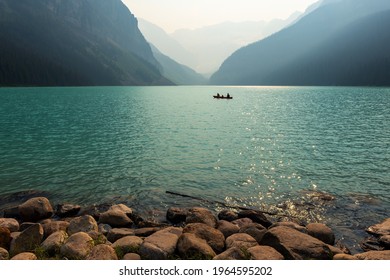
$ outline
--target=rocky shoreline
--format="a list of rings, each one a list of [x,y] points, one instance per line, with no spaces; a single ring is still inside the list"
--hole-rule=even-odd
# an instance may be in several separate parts
[[[365,230],[373,236],[362,246],[366,252],[352,255],[346,247],[336,241],[332,229],[324,224],[316,223],[301,225],[291,221],[273,221],[262,212],[253,210],[241,210],[237,212],[230,209],[225,209],[215,215],[208,209],[197,207],[185,209],[172,207],[167,209],[166,222],[160,223],[145,220],[125,204],[111,205],[99,210],[95,207],[83,208],[77,205],[63,204],[54,207],[46,197],[34,197],[15,207],[4,210],[0,219],[0,260],[151,260],[173,260],[177,259],[192,260],[282,260],[286,259],[297,260],[390,260],[390,218],[379,222]]]

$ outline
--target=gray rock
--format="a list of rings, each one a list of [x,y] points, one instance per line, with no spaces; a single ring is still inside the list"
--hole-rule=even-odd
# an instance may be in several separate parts
[[[0,261],[3,260],[8,260],[9,258],[9,252],[4,248],[0,247]]]
[[[126,236],[116,241],[112,244],[112,248],[116,250],[118,250],[124,255],[128,253],[138,253],[141,245],[143,241],[140,237],[134,236]]]
[[[259,243],[260,243],[264,235],[267,231],[267,229],[263,226],[261,224],[253,223],[242,227],[239,232],[240,233],[245,233],[251,236]]]
[[[319,223],[311,223],[306,226],[308,234],[322,241],[327,244],[332,245],[334,245],[335,241],[335,236],[332,230],[327,226],[323,224]]]
[[[244,250],[241,249],[236,247],[233,247],[214,257],[213,260],[248,260],[248,254],[245,253]]]
[[[126,236],[134,236],[135,234],[134,230],[133,229],[125,228],[114,228],[110,230],[107,236],[107,238],[110,242],[114,243],[117,240]]]
[[[28,222],[36,222],[40,220],[49,218],[53,215],[54,211],[48,199],[44,197],[35,197],[37,198],[32,198],[23,203],[24,204],[19,205],[19,214],[23,221]]]
[[[89,254],[86,259],[89,260],[118,260],[118,258],[115,252],[115,251],[111,246],[103,244],[100,244],[92,248],[92,250]]]
[[[261,211],[253,210],[243,210],[238,213],[238,217],[241,218],[249,218],[254,222],[262,225],[267,228],[273,224],[268,220],[268,219]]]
[[[210,226],[214,228],[216,228],[217,224],[217,220],[211,211],[207,209],[198,207],[194,207],[189,209],[187,214],[186,221],[187,224],[192,223],[203,223]]]
[[[60,252],[61,246],[64,244],[68,237],[68,234],[64,231],[58,231],[53,233],[46,239],[46,240],[42,242],[41,247],[51,256],[52,256]]]
[[[96,221],[92,216],[88,215],[84,215],[84,216],[77,217],[72,219],[69,224],[67,231],[70,236],[76,233],[81,232],[98,231],[98,226]]]
[[[62,256],[72,260],[81,260],[85,259],[89,255],[92,250],[93,246],[93,240],[87,233],[83,232],[77,232],[68,238],[66,242],[61,247],[60,251]]]
[[[81,206],[80,205],[66,204],[58,204],[56,208],[56,215],[62,218],[76,216],[79,212],[81,208]]]
[[[259,245],[255,239],[251,236],[245,233],[238,233],[232,235],[226,239],[226,248],[229,248],[236,247],[240,249],[245,249],[243,250]]]
[[[32,251],[38,247],[41,243],[43,238],[43,234],[44,234],[42,226],[39,224],[34,224],[22,232],[15,238],[11,241],[10,251],[10,255],[13,256],[23,252],[28,252]]]
[[[187,210],[185,209],[173,207],[171,207],[167,210],[167,214],[166,216],[167,220],[173,223],[173,224],[177,224],[182,223],[186,221],[187,214]]]
[[[251,259],[254,260],[284,260],[284,257],[277,251],[273,248],[269,246],[256,246],[248,249],[248,253],[251,255]]]
[[[24,253],[20,253],[16,255],[12,258],[10,259],[13,260],[37,260],[37,256],[33,253],[29,252],[22,252]]]
[[[239,232],[240,228],[236,225],[228,221],[224,220],[219,220],[218,223],[217,229],[222,232],[225,238],[226,238],[234,234]]]
[[[224,220],[230,222],[231,222],[238,219],[239,218],[237,213],[229,210],[223,210],[218,214],[218,218],[221,220]]]
[[[191,233],[193,234],[197,237],[202,239],[206,241],[209,246],[217,253],[221,253],[224,249],[225,245],[225,238],[223,234],[218,230],[205,224],[199,223],[190,223],[192,224],[188,224],[183,230],[183,233]]]
[[[330,250],[327,244],[309,235],[304,234],[300,232],[289,227],[280,226],[269,229],[264,236],[262,240],[260,245],[265,245],[270,246],[274,248],[286,258],[284,259],[305,260],[312,259],[321,260],[332,259],[333,255]]]
[[[0,227],[4,227],[9,229],[10,232],[15,232],[19,231],[20,226],[18,221],[12,218],[0,218]]]
[[[164,229],[153,234],[146,238],[143,243],[140,247],[140,254],[143,259],[160,260],[164,260],[172,257],[176,249],[177,244],[179,237],[182,233],[182,228],[169,227],[169,228]]]
[[[0,225],[0,248],[8,249],[10,245],[11,239],[11,234],[10,230],[6,227],[1,227]]]
[[[124,254],[123,260],[141,260],[141,256],[137,254],[133,253],[129,253],[125,255]]]
[[[182,258],[191,260],[192,259],[200,260],[201,259],[213,259],[216,255],[212,248],[209,246],[205,240],[198,237],[191,233],[183,233],[180,237],[177,243],[177,249],[178,253]]]
[[[386,250],[384,251],[371,251],[359,254],[353,256],[360,260],[390,260],[390,250]]]
[[[371,234],[382,236],[383,235],[390,235],[390,218],[387,219],[382,222],[382,223],[371,226],[367,229],[367,232]]]

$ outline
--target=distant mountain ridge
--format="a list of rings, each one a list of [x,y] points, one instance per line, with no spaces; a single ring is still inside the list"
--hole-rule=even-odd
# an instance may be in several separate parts
[[[160,65],[154,57],[150,47],[139,30],[137,24],[137,20],[120,0],[16,0],[0,0],[0,85],[96,85],[145,85],[172,84],[172,82],[163,77],[159,70]]]
[[[390,1],[386,0],[324,0],[319,7],[302,18],[291,26],[265,39],[240,49],[227,59],[220,68],[211,78],[211,84],[258,85],[390,85],[390,56],[386,46],[390,43],[388,30]]]

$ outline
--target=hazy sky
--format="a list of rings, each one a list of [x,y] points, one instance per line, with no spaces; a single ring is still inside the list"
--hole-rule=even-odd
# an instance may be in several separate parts
[[[228,21],[263,20],[268,20],[276,18],[284,19],[296,11],[303,11],[310,5],[319,0],[122,0],[136,17],[145,19],[158,25],[169,32],[182,28],[194,28]]]

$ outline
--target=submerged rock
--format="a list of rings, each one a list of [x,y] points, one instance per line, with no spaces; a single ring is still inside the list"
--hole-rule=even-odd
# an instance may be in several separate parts
[[[371,226],[367,229],[367,232],[374,235],[380,235],[378,236],[386,235],[390,235],[390,218],[387,219],[382,222],[382,223]]]

